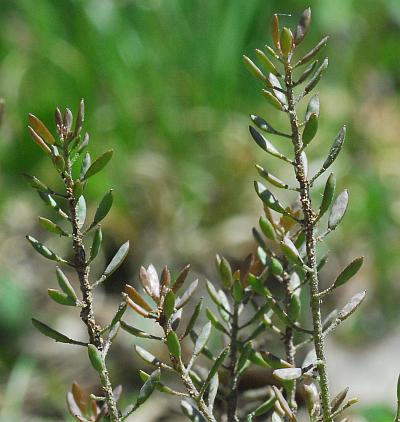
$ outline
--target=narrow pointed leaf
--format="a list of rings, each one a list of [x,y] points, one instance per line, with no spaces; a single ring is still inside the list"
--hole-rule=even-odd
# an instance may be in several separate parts
[[[284,110],[284,107],[282,103],[270,92],[268,90],[262,89],[262,93],[264,97],[268,102],[268,103],[276,109],[282,111]]]
[[[308,145],[316,135],[318,128],[318,117],[316,113],[311,113],[311,114],[305,125],[304,130],[302,134],[302,138],[303,144],[304,147]]]
[[[260,147],[266,152],[284,161],[291,163],[291,160],[282,154],[261,134],[254,128],[251,126],[249,126],[249,130],[251,135],[256,143]]]
[[[167,321],[168,321],[174,312],[176,299],[175,295],[173,291],[169,291],[166,295],[163,304],[163,313]]]
[[[149,312],[152,312],[153,310],[152,308],[140,294],[134,287],[126,283],[125,287],[125,291],[131,299],[132,301],[136,303],[144,309]]]
[[[51,260],[59,262],[66,262],[62,258],[57,255],[52,251],[44,245],[37,240],[31,236],[26,236],[27,239],[38,253],[39,253],[44,257]]]
[[[280,38],[280,45],[282,53],[284,57],[288,57],[292,50],[294,40],[293,35],[290,29],[286,27],[283,27]]]
[[[271,386],[275,394],[277,400],[281,406],[286,415],[290,421],[296,421],[295,415],[293,413],[289,405],[279,389],[275,386]]]
[[[178,336],[177,335],[174,331],[170,331],[167,335],[167,346],[169,351],[171,355],[178,359],[182,358],[181,357],[181,347]]]
[[[213,377],[217,374],[218,370],[226,358],[229,352],[229,347],[225,347],[220,353],[217,358],[216,358],[214,363],[210,369],[207,377],[201,388],[201,393],[204,393],[207,387],[211,381]]]
[[[68,219],[68,215],[63,211],[57,202],[53,197],[53,196],[46,192],[41,191],[37,191],[39,196],[46,205],[53,209],[62,217],[66,219]]]
[[[150,376],[148,380],[144,383],[139,392],[137,400],[135,406],[136,409],[140,406],[151,396],[160,380],[160,369],[156,369]]]
[[[78,200],[76,207],[76,211],[78,222],[79,229],[80,228],[82,228],[86,219],[86,203],[85,199],[83,195],[81,195]]]
[[[365,298],[366,294],[366,290],[361,292],[353,296],[350,300],[342,309],[339,313],[337,317],[339,319],[342,321],[346,319],[352,314],[355,312],[355,311],[361,304]]]
[[[194,356],[198,356],[201,352],[205,346],[206,346],[211,333],[211,329],[212,325],[210,321],[204,325],[199,334],[195,343],[192,353],[192,357]]]
[[[259,220],[259,224],[262,231],[264,235],[268,238],[272,240],[275,240],[276,238],[276,233],[274,228],[272,224],[266,217],[262,216],[261,216]]]
[[[150,334],[128,324],[125,321],[121,320],[120,323],[122,329],[128,333],[136,337],[149,339],[158,340],[162,340],[162,338],[161,337]]]
[[[255,115],[250,115],[250,117],[253,122],[257,127],[265,132],[273,134],[277,134],[279,132],[271,126],[268,122],[259,116]]]
[[[92,228],[105,218],[109,212],[112,206],[113,200],[113,193],[112,189],[105,194],[100,203],[95,213],[94,219],[90,227],[90,229]]]
[[[63,292],[73,299],[77,300],[77,296],[75,291],[70,283],[68,279],[61,269],[57,266],[56,271],[57,281],[59,285]]]
[[[32,318],[32,323],[36,329],[46,336],[58,342],[71,344],[82,345],[87,345],[84,343],[73,340],[50,327],[36,319]]]
[[[44,183],[40,181],[37,177],[29,175],[30,174],[23,173],[23,176],[28,183],[34,188],[38,190],[43,192],[47,192],[49,189]]]
[[[261,416],[262,415],[270,411],[273,407],[276,400],[276,399],[275,395],[273,395],[269,398],[263,403],[255,409],[253,413],[255,417]]]
[[[294,41],[296,45],[300,44],[306,35],[309,29],[311,21],[311,10],[309,6],[308,8],[303,11],[296,29],[294,33]]]
[[[336,184],[336,182],[335,177],[333,173],[331,173],[326,182],[322,199],[319,211],[319,218],[321,218],[329,208],[333,200]]]
[[[69,237],[69,234],[64,231],[61,227],[52,221],[48,219],[43,217],[39,217],[39,222],[43,228],[52,233],[59,234],[57,235]]]
[[[230,265],[227,259],[223,257],[221,257],[219,265],[219,275],[220,273],[221,280],[226,288],[230,288],[232,283],[232,270]]]
[[[191,332],[194,327],[197,320],[199,316],[203,306],[203,299],[200,299],[200,300],[196,306],[194,311],[188,323],[184,333],[181,338],[183,339],[184,338]]]
[[[54,289],[48,289],[48,293],[49,297],[57,303],[62,305],[69,306],[76,306],[76,299],[73,298],[69,296],[65,293]]]
[[[338,393],[332,400],[331,403],[331,412],[333,413],[337,411],[345,399],[349,390],[349,387],[346,388]]]
[[[325,58],[312,77],[305,87],[304,90],[304,95],[308,94],[317,84],[321,78],[323,73],[327,68],[329,63],[328,58]]]
[[[279,52],[280,50],[280,36],[279,23],[279,19],[277,14],[274,14],[272,20],[272,37],[275,47]]]
[[[101,373],[103,372],[105,368],[105,364],[104,359],[101,353],[96,347],[95,345],[91,344],[89,344],[87,350],[88,348],[88,353],[89,359],[93,367],[97,372]]]
[[[296,67],[304,64],[308,62],[313,59],[320,50],[327,44],[329,37],[327,36],[322,39],[315,47],[306,54],[296,63],[294,67]]]
[[[258,195],[265,205],[266,205],[271,209],[281,214],[285,214],[286,212],[283,206],[269,190],[265,188],[265,186],[258,182],[254,182],[255,189]]]
[[[176,294],[178,291],[182,286],[183,285],[190,270],[190,264],[189,264],[183,268],[177,278],[172,288],[172,291]]]
[[[346,126],[343,126],[340,130],[334,141],[334,142],[330,150],[327,158],[323,164],[321,168],[312,179],[312,182],[319,177],[322,173],[328,169],[330,165],[334,162],[340,152],[344,142],[346,134]]]
[[[107,164],[110,160],[111,159],[113,154],[113,150],[111,149],[105,152],[93,162],[84,174],[84,178],[87,179],[101,171]]]
[[[319,117],[320,109],[320,102],[319,97],[318,95],[314,95],[310,100],[307,107],[305,118],[306,121],[308,121],[311,115],[314,114],[316,114],[318,118]]]
[[[270,173],[262,167],[260,165],[256,164],[255,166],[260,176],[262,177],[270,183],[275,186],[282,189],[293,189],[287,184],[275,176]]]
[[[41,137],[36,132],[32,127],[28,126],[28,128],[30,135],[33,140],[46,154],[51,155],[51,150],[49,147]]]
[[[243,56],[243,60],[246,67],[249,71],[251,73],[258,79],[263,82],[267,81],[266,80],[266,76],[264,74],[250,58],[244,55]]]
[[[181,403],[181,407],[183,414],[189,418],[191,422],[207,422],[201,414],[193,405],[186,401],[182,401]]]
[[[42,121],[35,116],[33,114],[29,113],[29,122],[32,128],[35,130],[38,135],[42,137],[45,142],[49,144],[55,144],[55,140],[52,134],[51,133],[43,123]]]
[[[90,249],[90,261],[93,261],[97,256],[100,250],[102,243],[102,231],[100,226],[98,226],[95,231],[94,234],[91,248]]]
[[[127,241],[121,246],[111,261],[106,268],[103,273],[102,278],[106,278],[113,274],[120,266],[123,262],[127,255],[129,250],[129,241]]]
[[[277,369],[273,371],[273,375],[279,380],[284,382],[294,380],[300,378],[302,375],[302,369],[300,368],[283,368],[281,369]]]
[[[286,105],[287,105],[287,99],[285,94],[281,91],[282,87],[280,83],[278,78],[272,73],[268,74],[268,79],[270,83],[274,93],[275,97],[279,100],[281,104]],[[274,89],[277,88],[279,89]]]
[[[178,298],[175,305],[177,310],[183,307],[190,299],[196,290],[198,285],[198,280],[196,279],[197,280],[193,281],[185,291],[182,296]]]
[[[348,264],[337,277],[333,285],[334,289],[344,284],[352,278],[360,269],[363,263],[363,257],[358,257]]]
[[[271,61],[266,55],[264,52],[258,49],[256,49],[256,54],[260,60],[267,72],[271,73],[277,76],[279,76],[280,75],[274,64]]]

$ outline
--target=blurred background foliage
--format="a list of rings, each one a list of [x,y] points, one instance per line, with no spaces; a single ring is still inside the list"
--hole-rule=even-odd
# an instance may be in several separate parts
[[[391,419],[396,377],[400,364],[394,357],[398,350],[400,287],[399,193],[400,121],[400,4],[398,0],[135,0],[68,0],[60,1],[0,0],[0,94],[6,104],[0,135],[0,266],[0,325],[3,336],[0,348],[0,420],[54,421],[67,419],[63,400],[68,383],[75,379],[89,388],[97,383],[80,351],[51,343],[32,330],[29,317],[33,314],[67,332],[85,335],[73,311],[64,312],[49,303],[45,289],[55,283],[52,265],[40,260],[26,243],[23,235],[31,232],[46,241],[46,235],[36,226],[37,213],[47,213],[33,192],[25,185],[20,173],[29,172],[50,183],[57,179],[39,150],[27,136],[27,112],[32,112],[53,128],[53,112],[56,105],[76,109],[81,96],[87,101],[86,128],[90,133],[93,156],[112,146],[116,155],[106,172],[94,178],[86,194],[93,210],[99,197],[111,186],[116,192],[115,209],[102,228],[106,238],[103,264],[127,238],[133,246],[128,260],[98,296],[97,309],[106,319],[117,306],[122,283],[136,281],[138,266],[152,262],[160,269],[167,262],[175,272],[189,261],[200,278],[214,277],[214,254],[223,253],[234,263],[255,248],[250,232],[262,210],[252,187],[255,158],[281,177],[287,171],[266,158],[248,138],[248,113],[255,113],[283,125],[283,119],[263,101],[256,83],[241,64],[243,52],[254,58],[254,49],[270,42],[269,23],[273,12],[294,13],[295,19],[283,18],[293,27],[301,11],[311,4],[314,19],[305,49],[316,43],[325,33],[331,36],[326,52],[331,64],[318,88],[322,105],[319,136],[310,148],[313,168],[319,165],[342,122],[348,123],[348,137],[345,150],[335,168],[340,188],[349,188],[351,205],[343,226],[328,241],[331,257],[322,277],[324,284],[353,256],[365,254],[367,263],[355,282],[334,299],[341,303],[352,293],[367,287],[369,300],[359,315],[338,332],[331,349],[344,350],[349,367],[365,379],[352,389],[368,400],[368,408],[360,406],[359,420],[384,422]],[[120,347],[114,353],[114,383],[121,380],[133,391],[138,379],[130,340],[121,335]],[[157,410],[149,403],[144,413],[131,420],[164,420],[169,404],[161,399]],[[340,387],[353,382],[336,361],[333,381],[340,379]],[[374,373],[368,365],[391,358],[390,366]],[[357,360],[362,354],[366,367],[357,367]],[[285,142],[278,138],[276,142],[285,151]]]

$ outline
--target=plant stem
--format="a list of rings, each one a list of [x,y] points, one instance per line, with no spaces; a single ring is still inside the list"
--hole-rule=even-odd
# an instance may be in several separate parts
[[[74,266],[79,280],[82,297],[83,307],[80,314],[81,319],[86,325],[90,343],[94,345],[98,350],[103,351],[103,341],[101,335],[101,328],[97,324],[94,315],[92,289],[89,280],[90,265],[87,264],[82,232],[79,226],[78,218],[76,210],[77,200],[73,192],[72,166],[68,153],[68,146],[65,141],[63,152],[65,164],[65,169],[62,174],[62,176],[65,186],[71,222],[74,254]],[[100,374],[101,383],[104,391],[109,414],[111,422],[120,422],[120,418],[114,397],[112,387],[107,369]]]
[[[288,326],[285,331],[284,338],[284,342],[286,354],[286,358],[287,362],[295,366],[295,355],[296,351],[294,345],[294,339],[293,328]],[[296,387],[297,383],[294,379],[290,384],[289,382],[286,391],[287,396],[286,398],[292,411],[295,412],[297,411],[296,395]],[[287,308],[289,308],[290,304],[291,297],[293,293],[289,286],[289,277],[285,276],[283,280],[285,289]]]
[[[310,183],[305,172],[305,167],[301,155],[303,145],[299,128],[299,123],[295,107],[293,88],[292,69],[291,64],[285,63],[285,82],[287,90],[287,111],[290,120],[295,157],[295,173],[300,189],[300,196],[304,218],[303,224],[306,236],[306,241],[307,265],[313,271],[308,273],[310,285],[311,305],[313,324],[313,336],[315,349],[318,361],[317,366],[321,393],[323,420],[325,422],[331,422],[330,399],[324,344],[319,293],[319,283],[316,256],[316,238],[314,230],[315,216],[312,206],[310,194]]]
[[[237,345],[238,337],[238,309],[239,305],[235,301],[234,305],[233,314],[231,318],[231,340],[229,348],[229,353],[230,361],[228,369],[229,373],[229,392],[227,396],[227,418],[228,422],[238,422],[237,410],[238,398],[238,377],[239,377],[237,365],[237,355],[238,343]]]
[[[185,387],[187,392],[192,399],[196,402],[199,411],[205,419],[209,422],[217,422],[212,413],[208,408],[203,398],[200,394],[193,382],[186,368],[181,359],[169,354],[172,365],[174,369],[181,379],[181,380]],[[159,322],[164,331],[165,337],[167,337],[168,333],[172,330],[170,322]]]

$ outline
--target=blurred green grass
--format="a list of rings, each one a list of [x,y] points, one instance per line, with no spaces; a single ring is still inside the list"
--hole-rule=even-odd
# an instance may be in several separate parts
[[[37,263],[23,243],[24,230],[34,230],[36,211],[40,206],[34,194],[28,192],[20,174],[25,171],[49,181],[54,179],[39,151],[28,138],[26,126],[28,112],[32,112],[53,127],[52,116],[55,105],[77,107],[80,97],[87,99],[86,129],[91,133],[91,150],[98,154],[110,146],[115,149],[115,158],[107,171],[89,186],[88,196],[92,201],[112,185],[116,192],[116,210],[106,225],[109,248],[104,255],[111,255],[120,242],[128,238],[134,243],[129,261],[115,277],[114,292],[127,279],[134,277],[141,262],[170,263],[174,269],[190,261],[199,274],[213,275],[209,265],[216,251],[237,259],[252,248],[250,230],[262,208],[252,193],[253,162],[262,155],[249,140],[247,114],[253,112],[274,121],[279,117],[262,100],[255,83],[242,66],[241,55],[269,42],[269,21],[273,12],[298,14],[310,4],[313,8],[313,22],[307,45],[315,44],[326,32],[332,37],[326,52],[330,59],[330,68],[318,89],[322,99],[322,116],[320,136],[311,151],[317,163],[322,159],[337,130],[344,121],[348,124],[349,133],[344,155],[336,167],[340,187],[349,187],[352,206],[342,228],[330,241],[330,248],[337,251],[330,265],[332,273],[355,253],[367,255],[367,265],[356,287],[369,286],[369,302],[362,315],[340,332],[344,340],[354,343],[374,341],[398,322],[400,243],[398,233],[400,217],[399,188],[399,107],[400,6],[397,0],[273,1],[127,0],[2,1],[0,20],[0,96],[6,99],[6,112],[0,137],[0,210],[4,244],[0,261],[5,277],[0,282],[2,318],[0,324],[13,337],[8,346],[0,348],[0,374],[5,380],[31,329],[24,311],[17,319],[15,309],[27,309],[28,304],[46,303],[44,281],[30,271]]]

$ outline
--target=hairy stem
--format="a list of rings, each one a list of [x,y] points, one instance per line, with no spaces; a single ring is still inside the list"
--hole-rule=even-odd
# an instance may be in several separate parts
[[[231,320],[231,340],[229,348],[229,354],[230,360],[228,369],[229,373],[229,392],[227,396],[227,414],[228,422],[236,422],[239,420],[237,415],[238,393],[238,379],[239,377],[237,365],[238,338],[238,305],[235,301],[234,306],[233,314]]]
[[[79,224],[76,210],[77,200],[73,192],[72,166],[68,154],[68,146],[64,142],[64,153],[65,169],[62,175],[66,190],[66,194],[68,203],[72,229],[72,234],[74,254],[74,266],[79,280],[82,297],[83,307],[80,314],[81,319],[86,325],[90,343],[94,345],[100,352],[103,348],[103,341],[101,335],[101,329],[96,322],[93,309],[93,301],[92,288],[89,281],[89,277],[90,267],[87,262],[82,233]],[[120,422],[120,418],[115,400],[113,396],[113,391],[107,368],[100,375],[101,382],[105,395],[111,422]]]
[[[319,283],[316,256],[316,237],[314,228],[315,218],[310,195],[310,184],[305,171],[305,167],[301,155],[303,145],[299,128],[299,123],[295,107],[293,88],[292,69],[291,65],[287,63],[285,66],[285,82],[287,90],[287,110],[290,120],[295,157],[295,170],[296,176],[300,189],[300,196],[304,218],[303,224],[306,236],[306,241],[307,265],[311,270],[308,274],[310,286],[311,305],[313,324],[313,336],[315,349],[318,361],[317,364],[321,393],[323,420],[325,422],[332,422],[330,407],[330,397],[326,361],[324,349],[324,344],[319,293]]]

